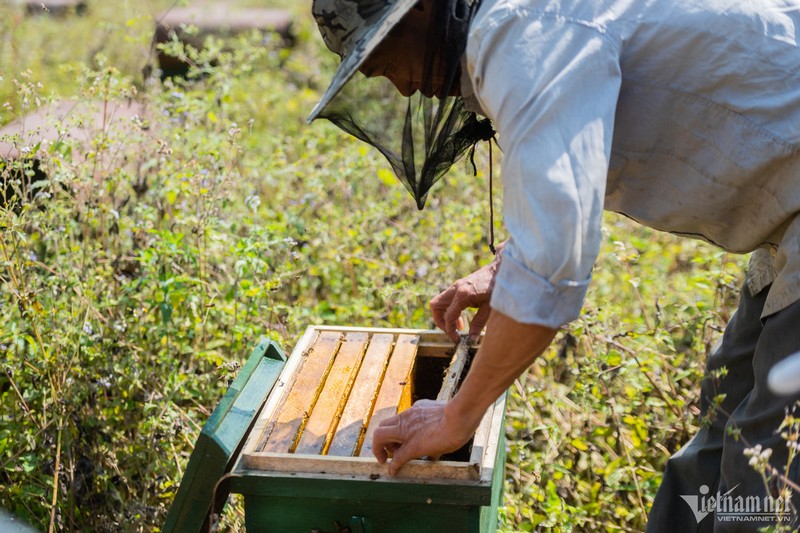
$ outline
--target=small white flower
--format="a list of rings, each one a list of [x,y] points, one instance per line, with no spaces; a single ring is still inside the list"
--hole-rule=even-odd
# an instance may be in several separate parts
[[[257,210],[261,203],[261,198],[257,195],[248,195],[244,201],[245,205],[249,208],[254,212]]]

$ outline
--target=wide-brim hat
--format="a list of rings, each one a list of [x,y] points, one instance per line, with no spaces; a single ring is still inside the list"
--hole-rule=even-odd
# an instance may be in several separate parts
[[[342,57],[342,61],[337,69],[329,86],[307,119],[309,123],[318,117],[325,108],[353,76],[366,59],[378,46],[388,34],[420,0],[314,0],[312,11],[323,38],[328,48]]]

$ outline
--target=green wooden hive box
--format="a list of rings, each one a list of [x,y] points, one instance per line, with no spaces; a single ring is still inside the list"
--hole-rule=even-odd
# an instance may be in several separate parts
[[[206,527],[214,488],[203,490],[198,485],[210,485],[209,476],[225,479],[215,490],[217,500],[224,499],[228,491],[244,495],[247,533],[335,533],[494,532],[497,528],[497,507],[501,504],[505,450],[503,425],[505,398],[499,399],[485,415],[473,439],[460,450],[438,461],[414,460],[393,477],[372,457],[372,433],[380,421],[409,407],[417,399],[440,397],[459,357],[452,342],[441,331],[314,326],[309,327],[284,365],[280,352],[272,343],[267,350],[256,349],[219,407],[240,419],[226,441],[239,440],[212,454],[205,450],[206,461],[194,458],[204,441],[221,442],[216,410],[212,416],[210,435],[199,440],[163,531],[193,532]],[[244,375],[248,369],[262,368],[266,358],[271,372]],[[250,409],[255,400],[260,408]],[[196,475],[204,469],[206,477]],[[279,375],[273,370],[282,365]]]

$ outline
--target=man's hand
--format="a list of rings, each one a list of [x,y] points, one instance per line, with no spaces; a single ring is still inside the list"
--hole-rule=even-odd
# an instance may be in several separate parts
[[[463,419],[455,420],[447,415],[446,403],[429,400],[419,400],[409,409],[382,422],[373,435],[373,453],[381,464],[385,464],[391,454],[392,460],[389,466],[389,475],[396,475],[400,468],[409,461],[418,457],[427,456],[435,460],[443,454],[457,450],[471,438],[480,422],[480,416],[474,424],[469,423],[465,424]]]
[[[499,267],[501,254],[499,252],[497,257],[494,261],[469,275],[457,281],[449,288],[435,297],[430,302],[430,307],[435,325],[444,331],[455,342],[459,341],[458,329],[461,325],[460,320],[461,312],[467,308],[474,308],[478,309],[470,324],[469,335],[474,338],[480,335],[489,318],[491,311],[490,300],[496,274]],[[502,250],[503,243],[498,247],[498,251]]]
[[[389,455],[394,455],[388,469],[394,476],[402,466],[412,459],[424,456],[436,458],[445,453],[456,450],[472,436],[488,408],[541,353],[552,341],[557,330],[540,325],[519,323],[497,310],[490,317],[486,335],[459,390],[448,403],[420,400],[407,410],[382,422],[373,435],[373,452],[380,463],[385,463]]]

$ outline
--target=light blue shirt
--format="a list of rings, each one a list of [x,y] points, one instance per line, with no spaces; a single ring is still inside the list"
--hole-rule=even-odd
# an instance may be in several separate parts
[[[492,298],[492,307],[521,322],[558,327],[578,317],[599,248],[603,208],[619,212],[653,228],[703,239],[735,252],[749,252],[764,246],[779,246],[773,262],[775,277],[765,307],[765,317],[800,299],[800,123],[800,1],[768,0],[484,0],[470,30],[464,63],[478,103],[495,125],[504,154],[502,171],[504,219],[511,238],[505,249]]]

